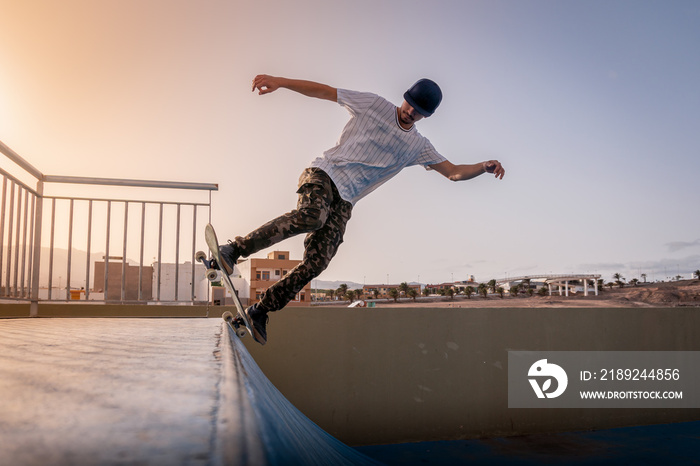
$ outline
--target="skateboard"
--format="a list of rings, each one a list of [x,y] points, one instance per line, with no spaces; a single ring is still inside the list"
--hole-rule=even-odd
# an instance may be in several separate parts
[[[211,258],[207,259],[207,255],[202,251],[198,251],[195,256],[196,260],[203,263],[207,267],[206,278],[211,282],[216,281],[220,273],[222,277],[222,281],[231,295],[238,313],[235,315],[229,311],[225,311],[222,315],[223,320],[230,324],[234,329],[237,336],[242,338],[246,334],[246,330],[256,341],[251,323],[246,316],[245,311],[238,297],[237,292],[224,268],[219,265],[222,261],[219,251],[219,245],[214,228],[211,224],[207,224],[205,228],[205,241],[211,254]]]

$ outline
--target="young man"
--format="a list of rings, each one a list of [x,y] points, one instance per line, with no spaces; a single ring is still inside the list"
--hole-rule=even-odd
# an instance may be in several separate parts
[[[239,258],[248,256],[294,235],[306,233],[304,258],[302,262],[266,291],[259,302],[245,310],[254,327],[254,337],[260,344],[266,344],[268,313],[282,309],[308,283],[325,269],[343,241],[343,235],[353,207],[359,200],[400,172],[405,167],[419,164],[430,170],[434,170],[453,181],[467,180],[485,173],[491,173],[501,180],[506,172],[499,161],[492,160],[474,164],[454,165],[437,152],[429,140],[419,134],[414,125],[423,118],[431,116],[442,100],[441,90],[435,82],[422,78],[404,93],[404,100],[399,108],[375,94],[339,89],[319,83],[258,74],[253,80],[252,89],[262,95],[284,88],[309,96],[336,102],[350,111],[350,119],[343,130],[337,144],[311,163],[299,179],[297,208],[265,224],[251,233],[220,246],[226,272],[230,274]]]

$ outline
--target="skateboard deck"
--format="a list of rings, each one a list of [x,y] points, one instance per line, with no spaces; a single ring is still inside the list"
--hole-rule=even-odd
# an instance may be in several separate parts
[[[229,276],[221,265],[222,261],[219,250],[219,243],[214,229],[211,224],[207,224],[205,228],[205,241],[212,256],[208,260],[205,253],[201,251],[197,252],[195,258],[207,267],[206,277],[211,282],[215,281],[221,274],[223,283],[231,295],[238,314],[235,316],[229,310],[223,313],[222,318],[233,327],[239,337],[243,337],[247,330],[256,342],[252,324],[245,314],[245,310],[238,297],[237,291],[233,285]]]

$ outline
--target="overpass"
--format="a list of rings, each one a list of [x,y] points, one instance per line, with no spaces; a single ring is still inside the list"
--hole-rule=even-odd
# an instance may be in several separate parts
[[[592,282],[593,289],[596,296],[598,295],[598,281],[602,275],[598,274],[546,274],[544,275],[529,275],[523,276],[507,277],[497,280],[497,285],[510,284],[518,281],[522,282],[541,281],[548,287],[549,295],[553,295],[553,287],[557,287],[560,295],[569,296],[570,288],[572,282],[580,282],[583,284],[584,296],[588,296],[589,282]]]

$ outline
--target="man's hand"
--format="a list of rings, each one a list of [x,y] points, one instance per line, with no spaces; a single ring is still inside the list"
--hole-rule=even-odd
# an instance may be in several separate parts
[[[256,87],[259,91],[259,95],[270,93],[278,89],[280,86],[279,78],[262,74],[264,75],[258,75],[253,79],[252,86],[252,91],[255,91]]]
[[[485,172],[495,174],[496,178],[502,179],[505,174],[505,170],[500,162],[496,160],[489,160],[491,161],[486,161],[481,164]]]

